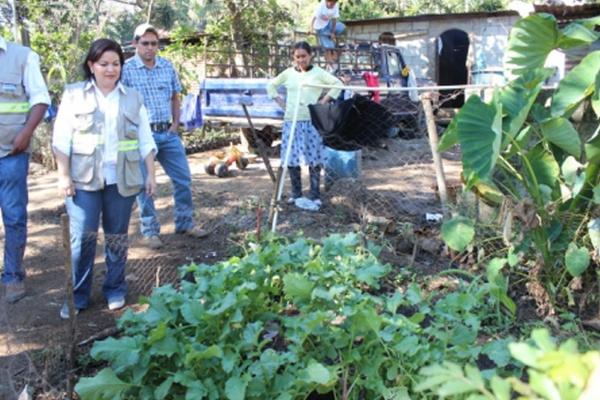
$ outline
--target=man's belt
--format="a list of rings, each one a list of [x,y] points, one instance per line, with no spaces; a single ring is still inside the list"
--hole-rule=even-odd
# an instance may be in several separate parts
[[[170,122],[153,122],[155,123],[150,123],[150,127],[152,131],[153,132],[160,133],[169,131],[171,124]]]

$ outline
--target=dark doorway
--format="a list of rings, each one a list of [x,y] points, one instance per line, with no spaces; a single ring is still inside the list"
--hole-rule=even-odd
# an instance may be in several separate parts
[[[437,64],[438,85],[460,85],[467,84],[468,73],[466,65],[467,57],[469,46],[469,38],[467,33],[461,30],[456,29],[452,29],[444,32],[438,39]],[[464,103],[464,91],[460,91],[456,97],[457,91],[441,91],[440,106],[454,108],[461,107]]]

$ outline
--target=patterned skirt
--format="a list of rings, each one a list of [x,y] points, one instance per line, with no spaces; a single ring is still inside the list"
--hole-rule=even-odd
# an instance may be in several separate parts
[[[286,166],[321,166],[323,162],[323,142],[320,135],[310,121],[297,121],[296,127],[293,140],[291,144],[291,152]],[[285,161],[285,157],[291,133],[292,121],[285,121],[283,126],[281,151],[280,156],[283,164]]]

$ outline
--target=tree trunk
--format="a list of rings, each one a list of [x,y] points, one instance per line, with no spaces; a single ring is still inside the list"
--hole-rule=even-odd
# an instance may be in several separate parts
[[[244,53],[244,44],[245,44],[243,28],[244,27],[243,20],[243,8],[237,6],[235,1],[227,1],[227,6],[232,16],[231,32],[231,36],[233,43],[233,54],[230,55],[230,61],[231,66],[230,77],[238,77],[240,74],[238,67],[242,67],[244,71],[248,63],[247,57]]]

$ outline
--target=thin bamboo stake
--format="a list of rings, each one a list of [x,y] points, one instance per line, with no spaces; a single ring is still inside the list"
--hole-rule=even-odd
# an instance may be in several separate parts
[[[277,187],[276,188],[276,193],[275,204],[279,204],[282,195],[286,172],[291,154],[291,149],[295,134],[298,121],[298,114],[301,96],[304,86],[303,78],[298,89],[298,93],[294,103],[294,112],[292,121],[285,155],[280,166],[281,174],[281,178]],[[276,233],[278,214],[278,207],[275,207],[274,210],[272,222],[272,232]]]
[[[60,219],[61,221],[63,246],[65,253],[66,279],[66,299],[69,310],[69,325],[67,333],[68,346],[67,351],[67,399],[74,400],[74,376],[73,372],[75,368],[75,350],[76,328],[76,317],[74,301],[73,284],[73,276],[71,250],[70,228],[69,217],[67,214],[62,214]]]
[[[439,153],[437,149],[438,145],[438,137],[431,99],[431,92],[422,94],[421,99],[426,118],[428,135],[432,154],[441,206],[444,215],[447,216],[447,190],[445,176],[443,168],[443,164]]]

